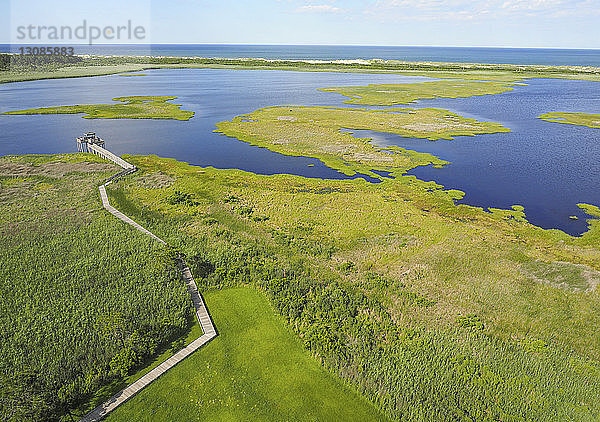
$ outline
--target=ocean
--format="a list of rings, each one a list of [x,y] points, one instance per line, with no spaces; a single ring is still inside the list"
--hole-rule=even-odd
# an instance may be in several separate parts
[[[304,60],[382,59],[389,60],[508,64],[539,65],[563,65],[600,67],[600,50],[527,48],[452,47],[388,46],[336,46],[314,45],[236,45],[214,44],[155,44],[149,45],[73,45],[76,54],[115,55],[140,55],[221,58],[258,58],[271,59]],[[19,52],[20,45],[0,44],[0,52]]]

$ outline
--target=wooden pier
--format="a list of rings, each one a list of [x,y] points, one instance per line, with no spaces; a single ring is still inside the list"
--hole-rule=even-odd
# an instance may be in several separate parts
[[[195,340],[143,376],[131,385],[118,392],[106,401],[81,418],[81,422],[98,422],[119,406],[124,403],[171,368],[217,336],[217,332],[201,295],[190,271],[186,264],[179,257],[178,265],[194,306],[196,317],[201,327],[203,334]],[[106,190],[106,186],[119,178],[137,171],[137,167],[127,162],[104,148],[105,142],[94,134],[90,132],[77,139],[78,152],[89,152],[111,161],[122,167],[124,170],[110,177],[104,184],[99,187],[100,196],[103,207],[114,216],[125,223],[130,225],[161,243],[166,245],[166,242],[134,221],[129,217],[119,211],[110,204]]]

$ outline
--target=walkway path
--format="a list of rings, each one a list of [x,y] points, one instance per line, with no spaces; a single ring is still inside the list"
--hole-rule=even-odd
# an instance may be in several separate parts
[[[80,422],[88,422],[99,421],[109,413],[132,397],[164,373],[215,337],[217,334],[207,309],[189,269],[181,259],[179,265],[194,306],[197,318],[204,334],[175,354],[132,384],[116,394],[82,418]],[[116,217],[126,223],[131,225],[140,231],[152,237],[163,244],[167,243],[110,205],[105,187],[117,178],[113,177],[99,187],[100,195],[104,208]],[[137,170],[134,166],[119,158],[120,161],[115,163],[129,170],[118,174],[120,176]],[[122,162],[129,166],[125,167]]]

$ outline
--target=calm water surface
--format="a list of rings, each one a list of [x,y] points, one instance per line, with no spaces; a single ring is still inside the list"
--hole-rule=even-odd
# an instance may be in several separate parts
[[[511,129],[511,133],[481,135],[473,137],[461,136],[452,141],[439,140],[434,142],[368,131],[354,131],[355,136],[371,137],[380,145],[394,144],[421,152],[428,152],[452,163],[439,170],[430,166],[413,169],[409,173],[423,180],[432,180],[449,188],[455,188],[466,192],[464,199],[458,202],[484,207],[507,208],[513,205],[523,205],[530,222],[545,228],[558,228],[571,234],[579,234],[586,230],[586,215],[575,205],[580,202],[600,205],[600,130],[581,126],[551,123],[536,118],[543,113],[553,111],[600,112],[600,86],[593,82],[537,79],[527,81],[528,86],[517,86],[515,90],[504,94],[455,99],[420,100],[417,107],[436,107],[448,109],[467,117],[498,122]],[[578,216],[579,220],[568,219],[571,215]]]
[[[322,73],[244,70],[186,69],[144,71],[148,76],[138,77],[106,76],[102,77],[35,81],[0,85],[0,111],[61,105],[107,103],[114,97],[133,95],[176,95],[183,109],[195,111],[197,115],[189,121],[115,120],[87,120],[78,115],[0,116],[0,154],[62,153],[75,151],[74,138],[85,131],[95,131],[107,141],[107,147],[118,154],[154,154],[200,165],[221,168],[237,168],[262,174],[285,173],[324,178],[347,178],[315,159],[283,156],[213,132],[216,123],[266,106],[291,104],[306,105],[341,106],[344,99],[341,95],[316,91],[320,87],[364,85],[370,83],[416,82],[430,79],[394,75]],[[585,215],[575,206],[579,201],[600,206],[600,130],[545,122],[535,118],[546,111],[600,111],[600,90],[597,84],[582,81],[532,80],[508,93],[459,99],[422,100],[412,106],[446,108],[468,117],[500,122],[512,130],[510,134],[491,134],[472,137],[458,137],[453,141],[429,141],[366,131],[356,131],[356,135],[373,137],[379,144],[396,144],[413,150],[431,153],[453,163],[442,169],[421,167],[409,172],[424,180],[434,180],[446,187],[465,191],[466,195],[462,202],[477,206],[507,208],[515,204],[524,205],[530,222],[545,228],[559,228],[571,234],[579,234],[586,230]],[[569,215],[577,215],[581,220],[569,220]]]

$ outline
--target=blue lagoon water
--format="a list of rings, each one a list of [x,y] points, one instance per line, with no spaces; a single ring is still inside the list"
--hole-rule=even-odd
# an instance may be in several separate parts
[[[440,169],[431,166],[414,168],[409,173],[423,180],[434,181],[446,187],[465,191],[465,197],[458,202],[482,207],[509,208],[513,205],[524,205],[529,221],[544,228],[558,228],[573,235],[585,231],[587,215],[576,207],[577,203],[600,204],[600,130],[581,126],[546,122],[536,118],[545,112],[556,111],[591,112],[600,111],[600,87],[594,82],[539,79],[527,80],[527,86],[517,86],[514,91],[503,94],[454,99],[420,100],[417,106],[449,109],[461,115],[486,121],[498,122],[511,129],[510,133],[478,135],[474,137],[460,136],[451,141],[443,140],[431,141],[369,131],[353,131],[355,136],[372,138],[379,145],[397,145],[416,151],[430,153],[452,163]],[[579,220],[568,219],[571,215],[578,216]]]
[[[0,155],[35,153],[62,153],[75,151],[75,137],[86,131],[95,131],[107,141],[107,147],[116,153],[149,154],[172,158],[198,165],[240,169],[262,174],[284,173],[323,178],[347,178],[315,159],[285,156],[215,133],[215,123],[267,106],[278,105],[304,105],[345,106],[341,95],[316,91],[326,86],[354,86],[372,83],[417,82],[431,79],[396,75],[322,73],[280,71],[201,69],[163,70],[144,71],[145,77],[123,77],[116,75],[88,78],[45,80],[0,85],[0,112],[12,110],[60,105],[110,103],[113,97],[133,95],[175,95],[182,108],[197,113],[190,121],[148,120],[87,120],[78,115],[0,116]],[[596,112],[600,111],[600,90],[595,82],[535,79],[504,94],[455,99],[422,100],[411,106],[447,108],[464,116],[503,123],[512,133],[459,137],[452,141],[430,141],[365,131],[355,131],[357,136],[370,136],[379,144],[396,144],[416,151],[429,152],[452,163],[441,169],[420,167],[409,172],[423,180],[434,180],[448,188],[463,190],[466,194],[462,202],[483,207],[507,208],[516,204],[524,205],[529,222],[545,228],[557,228],[574,235],[586,231],[586,215],[575,205],[580,202],[600,205],[600,130],[584,127],[546,122],[535,118],[547,111],[567,111]],[[580,220],[568,219],[576,214]]]
[[[58,79],[13,83],[0,85],[0,112],[60,105],[113,103],[111,98],[134,95],[173,95],[179,97],[175,102],[182,105],[182,109],[194,111],[196,115],[189,121],[120,119],[84,119],[79,115],[0,116],[0,155],[75,152],[74,138],[85,131],[94,131],[107,141],[107,147],[117,154],[154,154],[200,165],[221,168],[237,168],[261,174],[287,173],[308,176],[340,179],[347,177],[311,158],[285,156],[215,133],[215,124],[266,106],[279,105],[312,105],[337,106],[342,104],[341,97],[317,91],[321,87],[362,85],[374,82],[422,82],[428,78],[379,75],[242,70],[183,69],[146,71],[144,77],[124,77],[113,75],[90,78]],[[378,180],[360,176],[373,182]]]

